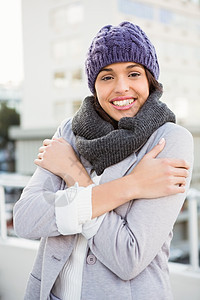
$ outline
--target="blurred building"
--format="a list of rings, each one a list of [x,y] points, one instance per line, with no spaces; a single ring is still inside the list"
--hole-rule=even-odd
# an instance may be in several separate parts
[[[162,100],[177,114],[178,122],[186,126],[198,126],[200,122],[200,87],[199,83],[200,77],[200,6],[199,1],[176,0],[109,0],[94,1],[90,0],[22,0],[23,35],[24,51],[24,72],[25,76],[21,122],[21,127],[11,129],[11,136],[16,139],[17,155],[17,172],[28,174],[33,173],[34,167],[33,162],[42,139],[52,136],[58,125],[64,118],[72,116],[79,106],[84,97],[90,93],[87,87],[84,69],[84,64],[86,52],[93,37],[104,24],[117,24],[125,20],[131,21],[142,27],[156,47],[161,70],[160,82],[163,83],[165,92]]]
[[[12,82],[9,82],[5,84],[0,84],[0,103],[2,102],[6,102],[7,105],[12,108],[15,108],[18,113],[21,109],[22,91],[22,86],[18,84],[17,85]]]

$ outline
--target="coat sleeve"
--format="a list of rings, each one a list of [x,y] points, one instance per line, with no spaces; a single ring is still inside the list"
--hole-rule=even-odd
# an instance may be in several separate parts
[[[96,235],[89,240],[90,249],[103,264],[119,277],[124,280],[129,280],[134,278],[148,266],[161,249],[163,245],[167,240],[184,202],[189,186],[191,178],[193,162],[193,139],[190,133],[184,128],[176,125],[171,131],[162,134],[159,138],[164,137],[166,141],[165,149],[157,157],[179,158],[184,159],[190,163],[190,175],[187,179],[186,193],[182,193],[165,197],[153,199],[142,199],[131,201],[131,207],[125,219],[124,219],[114,211],[107,213]],[[153,142],[147,151],[150,151],[159,140]]]
[[[56,236],[60,235],[56,225],[55,212],[54,199],[53,195],[59,190],[64,188],[63,182],[61,178],[46,170],[42,168],[38,167],[30,180],[28,184],[23,191],[21,197],[17,202],[14,207],[13,213],[14,225],[15,231],[17,235],[24,238],[37,239],[43,237],[52,236]],[[65,120],[57,130],[54,136],[57,137],[63,136],[63,131],[70,122]]]
[[[103,216],[95,220],[91,220],[92,211],[91,210],[91,191],[92,185],[85,188],[77,186],[64,190],[65,184],[61,178],[42,168],[38,167],[32,177],[30,181],[23,191],[23,192],[19,200],[14,207],[14,227],[17,235],[24,238],[35,239],[39,239],[42,237],[46,237],[62,235],[73,235],[81,232],[87,239],[95,234],[99,227]],[[64,120],[54,136],[57,137],[61,136],[67,139],[73,146],[73,141],[74,137],[71,130],[70,124]]]
[[[14,228],[16,233],[19,237],[31,239],[40,239],[41,237],[54,236],[61,235],[58,231],[55,219],[55,211],[53,199],[53,195],[61,188],[61,179],[57,177],[51,173],[39,167],[38,167],[30,180],[28,184],[24,189],[20,198],[16,203],[14,207],[13,212]]]

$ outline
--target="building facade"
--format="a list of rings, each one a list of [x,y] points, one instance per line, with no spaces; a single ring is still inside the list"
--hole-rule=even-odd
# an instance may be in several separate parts
[[[9,82],[5,84],[0,84],[0,105],[3,101],[4,102],[10,107],[16,109],[17,112],[20,112],[21,110],[22,92],[22,85],[20,84],[14,84],[13,82]]]
[[[170,0],[103,0],[99,1],[89,0],[22,0],[23,35],[24,53],[24,72],[25,76],[22,108],[21,127],[11,130],[11,134],[16,140],[18,163],[17,170],[21,173],[31,174],[35,168],[32,163],[28,162],[34,158],[42,139],[51,136],[59,124],[64,118],[72,116],[78,108],[85,96],[90,94],[87,85],[84,68],[85,56],[92,38],[103,25],[110,24],[116,25],[125,20],[138,24],[149,36],[156,48],[161,69],[160,81],[164,87],[163,101],[176,113],[178,122],[187,127],[199,126],[200,121],[199,117],[200,113],[200,87],[199,83],[200,75],[200,5],[198,1]],[[27,142],[31,150],[26,152]]]

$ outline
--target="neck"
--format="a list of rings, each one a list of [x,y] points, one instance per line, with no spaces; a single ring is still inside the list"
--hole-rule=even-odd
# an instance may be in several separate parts
[[[118,121],[115,120],[108,115],[103,109],[99,103],[99,102],[96,96],[94,96],[94,107],[100,117],[104,120],[110,123],[114,128],[115,129],[119,128],[118,127]]]

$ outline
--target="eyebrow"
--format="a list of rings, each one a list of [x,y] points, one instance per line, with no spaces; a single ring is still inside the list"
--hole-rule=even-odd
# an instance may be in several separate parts
[[[130,65],[129,65],[125,68],[127,69],[131,69],[135,67],[137,67],[144,68],[139,64],[132,64]],[[114,70],[111,68],[102,68],[99,72],[99,73],[105,71],[106,72],[110,72]]]
[[[111,68],[104,68],[100,70],[99,73],[104,71],[109,72],[114,70]]]
[[[125,69],[130,69],[136,67],[144,68],[139,64],[133,64],[126,67],[128,68]]]

